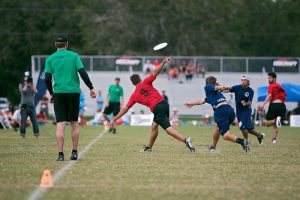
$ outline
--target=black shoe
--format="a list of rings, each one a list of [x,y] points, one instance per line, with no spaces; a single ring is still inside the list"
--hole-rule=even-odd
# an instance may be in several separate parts
[[[107,132],[111,133],[113,130],[113,128],[109,128],[109,131]]]
[[[72,152],[70,159],[73,160],[77,160],[78,158],[78,153],[76,152]]]
[[[262,134],[257,138],[260,145],[262,145],[264,141],[265,134],[264,133],[260,133]]]
[[[187,138],[185,141],[186,146],[191,152],[195,152],[195,148],[193,147],[191,138]]]
[[[248,153],[250,152],[250,149],[249,144],[247,139],[244,139],[242,146],[245,152]]]
[[[25,133],[20,133],[20,136],[23,138],[25,138]]]
[[[112,132],[112,134],[116,134],[116,129],[114,128]]]
[[[55,160],[58,161],[64,161],[64,154],[59,154],[57,159]]]
[[[152,149],[150,147],[146,146],[142,147],[145,148],[139,152],[152,152]]]

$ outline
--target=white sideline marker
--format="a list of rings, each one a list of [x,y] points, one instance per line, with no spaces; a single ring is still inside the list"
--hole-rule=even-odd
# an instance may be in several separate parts
[[[74,161],[71,161],[70,159],[70,161],[56,172],[54,173],[53,178],[53,184],[54,184],[63,176],[65,172],[69,170],[78,160]],[[38,187],[35,191],[33,191],[27,199],[28,200],[35,200],[40,199],[47,190],[47,188],[42,188]],[[102,137],[106,131],[107,130],[104,130],[94,139],[79,153],[78,157],[80,158]],[[58,162],[60,162],[59,160]]]

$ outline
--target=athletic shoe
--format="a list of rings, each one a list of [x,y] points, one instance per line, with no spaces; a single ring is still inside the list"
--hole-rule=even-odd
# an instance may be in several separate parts
[[[78,158],[78,153],[76,152],[72,152],[70,159],[71,160],[77,160]]]
[[[208,149],[209,152],[212,153],[216,151],[216,148],[212,146],[211,145]]]
[[[112,130],[112,134],[116,134],[116,130],[115,128]]]
[[[281,127],[281,117],[279,115],[276,119],[276,125],[278,128]]]
[[[107,132],[111,133],[113,130],[113,128],[109,128],[109,131]]]
[[[56,161],[64,161],[64,155],[62,154],[63,155],[58,155],[58,159],[57,157]]]
[[[38,138],[40,134],[34,134],[35,137]]]
[[[195,149],[192,144],[192,139],[191,138],[187,138],[185,141],[186,147],[187,148],[192,152],[195,152]]]
[[[23,138],[25,138],[25,134],[20,133],[20,136]]]
[[[244,141],[242,145],[245,152],[248,153],[249,153],[250,149],[249,144],[247,139],[244,139]]]
[[[260,145],[262,145],[264,141],[265,134],[264,133],[260,133],[262,134],[257,138]]]
[[[277,142],[277,141],[274,137],[272,140],[272,144],[276,144]]]
[[[139,152],[152,152],[152,149],[150,147],[146,146],[142,147],[145,148]]]

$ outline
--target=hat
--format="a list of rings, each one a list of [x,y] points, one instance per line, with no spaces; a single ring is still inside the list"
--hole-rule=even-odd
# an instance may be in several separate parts
[[[242,74],[241,79],[244,79],[250,81],[250,79],[247,75],[243,75]]]
[[[63,35],[61,35],[57,37],[55,41],[56,42],[68,42],[68,40],[67,36]]]
[[[114,79],[120,81],[120,79],[121,78],[117,77]]]
[[[25,77],[30,76],[30,72],[29,71],[25,71],[27,72],[24,72],[24,75]]]

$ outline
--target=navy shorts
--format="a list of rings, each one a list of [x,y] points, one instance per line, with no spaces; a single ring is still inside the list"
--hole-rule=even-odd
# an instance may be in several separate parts
[[[239,127],[241,131],[247,129],[245,130],[250,130],[254,129],[254,127],[251,120],[251,114],[252,110],[250,109],[246,109],[248,110],[238,111],[237,112],[237,118],[239,123]]]
[[[235,116],[235,114],[233,108],[229,105],[222,105],[216,109],[214,113],[214,117],[215,121],[216,122],[219,129],[219,131],[222,136],[229,130],[230,130],[230,125],[234,122]]]

